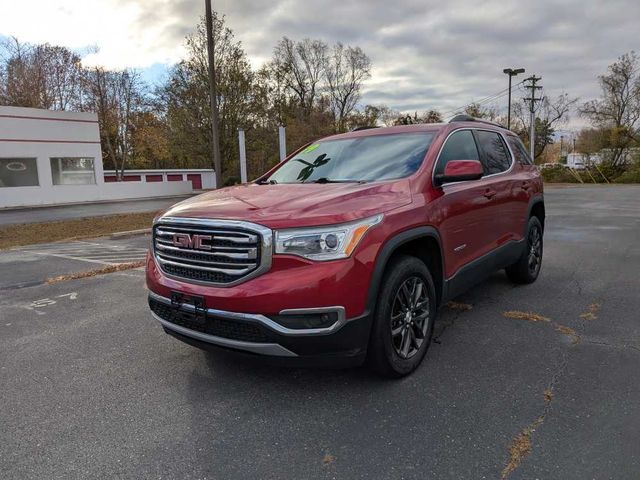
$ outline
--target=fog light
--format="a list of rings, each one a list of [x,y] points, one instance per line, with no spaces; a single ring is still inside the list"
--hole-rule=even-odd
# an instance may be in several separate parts
[[[303,330],[307,329],[326,328],[330,327],[338,321],[338,316],[337,312],[321,312],[323,313],[303,314],[279,315],[268,316],[273,320],[284,327],[291,329]]]

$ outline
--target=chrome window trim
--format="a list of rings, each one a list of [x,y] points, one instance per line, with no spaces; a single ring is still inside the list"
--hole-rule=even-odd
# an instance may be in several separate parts
[[[246,313],[225,311],[216,309],[206,308],[206,313],[220,317],[237,320],[260,323],[271,330],[279,334],[287,336],[306,336],[321,335],[333,333],[340,329],[347,321],[344,307],[340,306],[331,306],[327,307],[317,307],[294,309],[287,309],[280,311],[280,315],[327,313],[333,312],[337,313],[338,319],[335,323],[328,327],[309,329],[292,329],[283,326],[266,316],[261,314],[250,314]],[[170,299],[149,291],[149,296],[153,299],[164,304],[171,305],[172,303]],[[195,306],[188,304],[184,304],[180,307],[191,312],[195,312]]]
[[[481,180],[509,173],[512,171],[516,162],[514,156],[506,139],[505,134],[499,131],[486,128],[466,127],[462,127],[454,130],[449,133],[442,144],[439,150],[432,168],[432,185],[436,187],[444,187],[449,185],[458,184],[462,182],[469,182],[469,180],[454,182],[448,182],[440,185],[436,185],[435,180],[435,171],[441,154],[444,147],[450,136],[457,132],[467,130],[472,131],[485,131],[495,133],[500,135],[508,150],[510,158],[510,165],[508,169],[504,171],[488,175],[482,176],[479,180]],[[479,156],[482,155],[479,148],[476,143],[476,146]],[[471,180],[472,182],[477,180]]]
[[[224,288],[231,287],[240,284],[265,273],[270,270],[272,264],[273,248],[273,231],[265,226],[250,222],[235,220],[208,219],[184,217],[163,216],[155,219],[153,223],[152,236],[152,248],[154,260],[160,269],[163,275],[180,282]],[[260,240],[261,249],[260,256],[261,254],[260,263],[256,269],[243,277],[228,283],[208,282],[199,280],[195,280],[173,275],[166,272],[161,265],[162,260],[157,257],[155,243],[155,227],[160,224],[166,224],[184,227],[193,226],[197,227],[199,226],[213,228],[233,228],[247,230],[258,235]]]

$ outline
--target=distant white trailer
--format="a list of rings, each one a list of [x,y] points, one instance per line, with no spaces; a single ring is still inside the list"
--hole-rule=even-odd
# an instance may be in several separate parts
[[[572,168],[576,170],[581,170],[585,169],[586,159],[586,155],[579,153],[569,153],[567,156],[567,164],[566,162],[567,167]]]

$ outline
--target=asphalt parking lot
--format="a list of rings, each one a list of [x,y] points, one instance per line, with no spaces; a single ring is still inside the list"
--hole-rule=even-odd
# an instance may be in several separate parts
[[[166,336],[148,313],[143,271],[133,270],[46,285],[45,278],[141,258],[149,237],[103,239],[1,251],[0,261],[0,478],[67,478],[350,479],[495,479],[504,474],[513,479],[619,479],[640,477],[640,243],[640,187],[548,188],[544,262],[540,279],[532,286],[514,287],[501,272],[441,310],[434,341],[420,370],[400,381],[382,380],[364,369],[334,370],[277,368],[264,365],[260,360],[223,352],[205,353]],[[547,319],[536,320],[504,317],[506,311],[533,312]]]

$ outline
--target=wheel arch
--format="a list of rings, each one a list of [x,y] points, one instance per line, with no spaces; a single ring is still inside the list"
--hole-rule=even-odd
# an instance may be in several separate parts
[[[542,231],[544,232],[546,212],[545,208],[544,199],[541,197],[537,197],[530,200],[528,210],[527,220],[533,216],[536,216],[539,220],[542,226]],[[527,226],[525,224],[525,236]]]
[[[438,306],[441,302],[443,297],[444,279],[444,263],[439,232],[432,226],[422,226],[401,232],[390,238],[383,246],[376,259],[368,294],[367,308],[370,312],[374,312],[378,294],[382,284],[383,277],[391,259],[396,255],[404,254],[414,256],[422,260],[428,267],[435,285]]]

